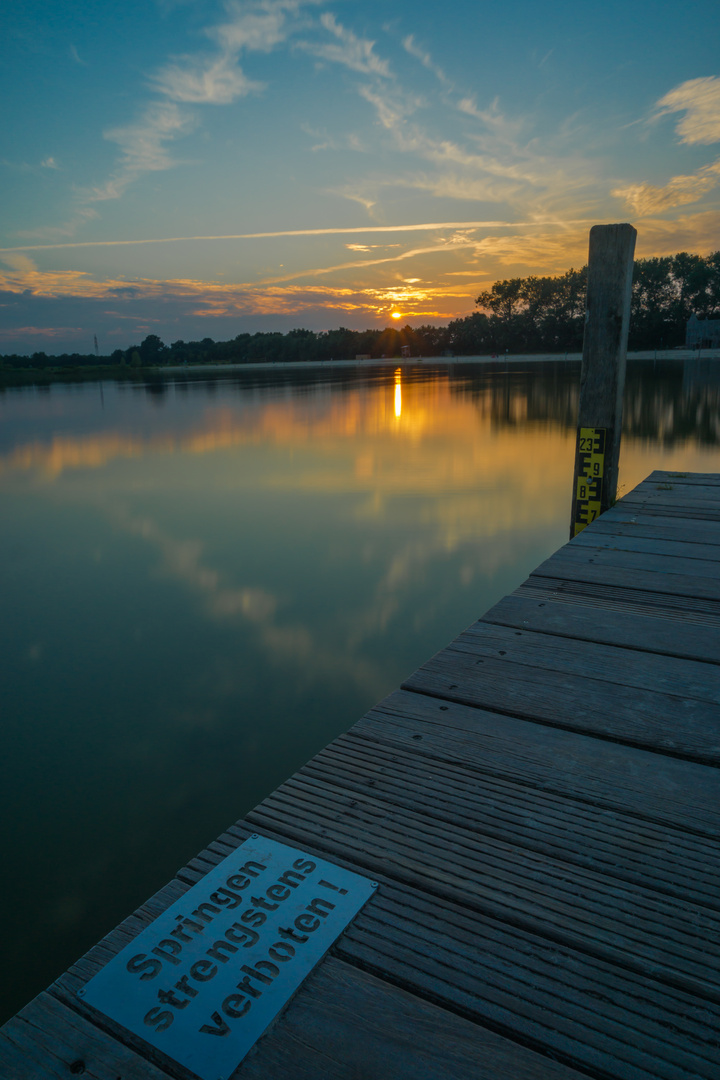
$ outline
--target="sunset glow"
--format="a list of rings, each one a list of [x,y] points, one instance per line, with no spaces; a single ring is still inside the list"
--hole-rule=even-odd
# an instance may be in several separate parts
[[[0,351],[89,351],[96,334],[101,354],[127,348],[153,333],[165,340],[227,340],[243,332],[375,327],[402,319],[414,327],[471,315],[477,295],[501,278],[559,274],[586,261],[588,231],[595,222],[630,221],[638,228],[637,257],[720,249],[720,79],[715,48],[720,10],[711,0],[696,0],[691,18],[678,19],[676,9],[636,0],[631,21],[622,5],[603,10],[553,1],[549,9],[521,0],[484,12],[481,27],[474,7],[458,4],[451,19],[438,20],[432,5],[396,5],[391,23],[382,5],[332,5],[329,0],[212,0],[203,6],[159,0],[135,11],[132,28],[116,5],[100,0],[90,21],[74,6],[30,0],[7,11],[3,65],[6,151],[0,161]]]

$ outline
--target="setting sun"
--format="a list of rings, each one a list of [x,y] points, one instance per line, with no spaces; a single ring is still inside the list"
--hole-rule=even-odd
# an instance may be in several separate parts
[[[399,319],[402,317],[401,313],[397,312],[392,312],[390,316],[394,319]]]

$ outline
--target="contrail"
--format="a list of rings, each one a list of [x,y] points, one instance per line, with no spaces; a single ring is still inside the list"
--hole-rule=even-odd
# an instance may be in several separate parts
[[[230,241],[272,238],[374,233],[394,233],[446,229],[511,228],[526,228],[542,226],[576,226],[591,223],[591,219],[585,219],[565,221],[551,219],[522,222],[488,221],[440,222],[405,225],[368,225],[360,227],[338,227],[258,232],[241,234],[187,236],[183,237],[147,238],[127,240],[110,240],[23,245],[0,248],[0,252],[38,251],[43,250],[160,244],[203,241]]]

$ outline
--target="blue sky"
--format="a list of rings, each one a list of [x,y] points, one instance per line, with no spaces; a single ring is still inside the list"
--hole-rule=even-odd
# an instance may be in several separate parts
[[[356,3],[351,0],[228,0],[224,3],[166,0],[112,4],[26,0],[2,15],[0,147],[0,351],[91,351],[95,333],[104,353],[156,333],[167,342],[274,329],[356,327],[442,322],[473,312],[476,294],[501,277],[560,273],[585,261],[588,229],[598,221],[630,221],[638,228],[638,256],[720,249],[720,9],[716,2],[549,2]]]

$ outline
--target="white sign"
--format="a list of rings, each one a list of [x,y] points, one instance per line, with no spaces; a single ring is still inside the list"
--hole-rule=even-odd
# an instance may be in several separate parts
[[[78,992],[83,1000],[206,1080],[224,1080],[228,1077],[373,892],[374,883],[349,871],[269,839],[253,836],[212,870],[144,930]]]

